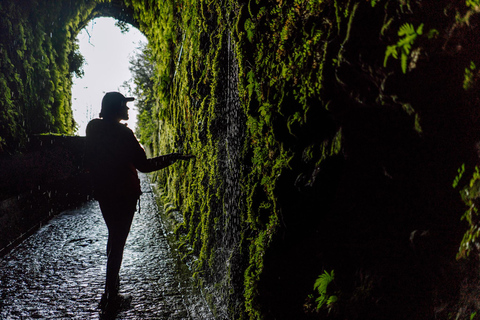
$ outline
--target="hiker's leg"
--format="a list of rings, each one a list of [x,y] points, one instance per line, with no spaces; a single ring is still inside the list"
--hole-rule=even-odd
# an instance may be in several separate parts
[[[100,207],[108,229],[107,258],[106,287],[104,292],[114,295],[118,293],[118,276],[122,261],[124,248],[130,229],[137,203],[136,199],[120,199],[116,201],[104,201],[100,202]]]

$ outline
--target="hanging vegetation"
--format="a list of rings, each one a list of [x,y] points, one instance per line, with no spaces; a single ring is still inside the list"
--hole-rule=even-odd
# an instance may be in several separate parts
[[[81,75],[82,58],[76,50],[72,26],[69,22],[69,18],[62,10],[61,1],[40,2],[31,0],[21,5],[13,1],[3,1],[0,5],[2,16],[0,28],[0,33],[2,40],[0,44],[0,67],[1,99],[0,104],[2,112],[0,127],[0,150],[10,152],[20,149],[25,145],[28,135],[47,132],[66,134],[72,134],[75,127],[71,110],[71,77],[74,73]]]

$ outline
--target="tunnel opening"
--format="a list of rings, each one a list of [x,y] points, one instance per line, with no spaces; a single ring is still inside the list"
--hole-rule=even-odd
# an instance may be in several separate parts
[[[84,136],[87,123],[94,118],[97,118],[100,111],[101,100],[106,92],[117,91],[125,95],[131,96],[138,91],[143,84],[135,80],[131,70],[133,64],[138,61],[142,51],[148,44],[146,37],[134,26],[109,17],[97,17],[89,22],[87,26],[81,30],[76,39],[78,43],[78,50],[85,60],[82,69],[83,77],[75,77],[72,88],[72,107],[76,126],[76,135]],[[125,122],[131,129],[135,131],[138,112],[137,106],[140,101],[137,100],[129,104],[129,120]]]

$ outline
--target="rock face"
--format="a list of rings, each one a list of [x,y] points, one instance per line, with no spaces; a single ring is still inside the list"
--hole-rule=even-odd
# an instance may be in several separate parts
[[[480,5],[477,0],[405,1],[382,0],[274,1],[165,1],[161,4],[138,0],[95,2],[50,1],[41,11],[62,18],[50,20],[63,25],[52,32],[53,47],[72,52],[73,35],[92,17],[103,15],[115,16],[139,27],[149,40],[155,68],[152,104],[140,110],[144,119],[152,119],[148,127],[139,129],[151,155],[179,151],[197,154],[196,162],[178,163],[156,176],[185,258],[196,271],[195,276],[219,318],[271,318],[414,319],[468,317],[475,311],[474,287],[461,283],[474,283],[477,278],[478,196],[479,88]],[[21,43],[18,39],[16,48],[3,41],[0,51],[10,62],[0,84],[12,93],[5,102],[13,110],[13,99],[26,102],[30,91],[21,91],[26,69],[48,79],[52,69],[68,72],[61,57],[58,70],[51,64],[23,64]],[[42,30],[42,24],[25,18],[27,13],[9,1],[0,4],[10,14],[2,16],[2,23],[20,17],[25,30]],[[43,88],[43,103],[61,97],[49,82]],[[5,149],[15,141],[14,126],[0,126],[8,134],[0,143]],[[1,117],[17,126],[23,120],[12,111]],[[27,37],[38,54],[50,48],[47,41],[36,44]],[[61,113],[44,112],[46,121],[61,119]],[[1,30],[10,30],[7,22]]]

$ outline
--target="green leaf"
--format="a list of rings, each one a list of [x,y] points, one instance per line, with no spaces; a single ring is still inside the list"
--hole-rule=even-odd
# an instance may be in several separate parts
[[[322,297],[320,297],[316,299],[317,305],[316,309],[317,307],[317,309],[321,309],[325,303],[324,298]]]
[[[384,62],[384,67],[386,67],[387,61],[389,56],[391,55],[396,59],[398,59],[398,54],[396,45],[392,45],[387,47]]]
[[[336,302],[338,301],[338,297],[334,295],[333,295],[329,297],[326,303],[327,303],[328,306],[330,306]]]
[[[457,170],[457,174],[458,173],[454,180],[453,185],[452,183],[453,188],[456,188],[458,185],[465,171],[465,164],[463,163],[461,167]]]
[[[421,35],[423,34],[423,30],[424,24],[422,23],[417,29],[416,31],[417,35]]]
[[[400,40],[397,44],[398,47],[412,46],[410,45],[413,43],[417,36],[416,34],[411,34]]]
[[[436,38],[439,34],[439,31],[435,29],[430,29],[427,35],[428,39]]]
[[[402,54],[404,54],[408,56],[411,50],[411,45],[409,44],[407,44],[403,46],[402,49]]]
[[[402,25],[399,30],[398,33],[399,36],[414,34],[415,32],[415,30],[412,24],[408,23],[406,23]]]
[[[402,52],[401,61],[401,65],[403,73],[406,73],[407,69],[407,61],[408,55],[407,55],[403,53]]]
[[[247,37],[250,42],[252,42],[254,37],[254,32],[255,26],[253,22],[249,19],[246,19],[245,24],[244,22],[244,27],[247,34]]]
[[[333,282],[334,276],[334,271],[333,269],[330,275],[325,269],[324,273],[319,276],[315,282],[314,287],[320,294],[325,294],[327,290],[327,287],[332,280]]]

